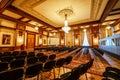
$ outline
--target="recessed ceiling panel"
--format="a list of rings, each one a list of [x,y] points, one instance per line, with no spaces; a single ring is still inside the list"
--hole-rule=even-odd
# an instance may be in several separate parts
[[[25,21],[23,22],[30,20],[28,18],[24,18],[20,20],[23,21]]]
[[[119,19],[120,18],[120,14],[112,16],[110,16],[106,17],[105,21],[108,20]]]
[[[13,18],[18,19],[22,17],[22,16],[12,12],[8,10],[5,10],[2,14],[9,16]]]
[[[27,22],[29,23],[36,26],[43,26],[43,25],[39,23],[34,21],[29,21],[31,22]]]

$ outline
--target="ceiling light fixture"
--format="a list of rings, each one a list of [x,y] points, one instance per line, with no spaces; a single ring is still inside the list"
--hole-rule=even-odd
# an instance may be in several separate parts
[[[109,25],[105,28],[109,30],[111,27],[110,25]]]
[[[68,26],[68,23],[67,16],[69,16],[74,13],[73,12],[71,9],[64,9],[60,11],[59,14],[60,15],[65,17],[64,23],[64,27],[63,25],[62,30],[66,33],[70,32],[68,31],[72,29]]]
[[[36,23],[35,30],[38,30],[39,29],[38,24],[39,23]]]
[[[35,30],[38,30],[39,29],[37,25],[35,28]]]

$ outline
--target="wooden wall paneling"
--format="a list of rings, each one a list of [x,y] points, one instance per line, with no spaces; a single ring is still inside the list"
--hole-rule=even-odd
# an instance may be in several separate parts
[[[92,27],[91,29],[91,33],[92,45],[94,47],[98,47],[99,34],[99,26],[95,27]]]
[[[80,36],[79,28],[78,30],[74,30],[74,46],[80,46],[80,41],[79,34]]]
[[[17,29],[21,30],[25,30],[25,25],[23,24],[18,24],[17,27]]]
[[[60,34],[60,46],[64,46],[65,44],[65,33],[61,31],[59,32]]]

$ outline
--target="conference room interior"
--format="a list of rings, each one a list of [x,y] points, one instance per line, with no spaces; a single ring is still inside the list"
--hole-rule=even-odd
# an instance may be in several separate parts
[[[120,80],[120,0],[0,0],[0,80]]]

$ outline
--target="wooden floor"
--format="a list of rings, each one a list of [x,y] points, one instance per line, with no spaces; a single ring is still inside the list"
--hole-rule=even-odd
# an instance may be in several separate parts
[[[107,63],[108,61],[108,64],[111,64],[106,66],[110,66],[115,67],[120,69],[120,60],[117,59],[106,53],[102,56],[103,60],[104,58]],[[101,75],[95,74],[88,71],[87,74],[87,80],[100,80],[104,77]],[[100,73],[103,73],[106,67],[105,65],[107,65],[103,63],[103,64],[102,66],[101,62],[99,58],[96,58],[95,61],[100,67],[102,70],[98,69],[95,71],[103,71]],[[49,77],[48,74],[49,73],[42,73],[42,80],[53,80],[54,76],[52,73]],[[81,54],[77,54],[82,57],[79,58],[81,59],[76,60],[76,58],[72,58],[75,59],[73,61],[74,63],[74,61],[79,62],[84,59],[89,59],[88,56],[86,57],[81,56]],[[64,52],[62,53],[61,54],[65,54],[65,55],[61,55],[59,54],[58,56],[61,57],[65,56],[64,57],[68,55],[68,54],[71,55],[73,54],[71,53],[66,54],[65,53],[67,52]],[[79,80],[86,80],[86,76],[85,75],[81,75],[83,76],[80,76]],[[71,71],[71,68],[65,68],[64,66],[65,72],[67,72]],[[60,75],[63,74],[64,74],[63,67],[60,69]],[[24,80],[36,80],[36,77],[32,78],[26,79]],[[56,71],[55,70],[56,74],[55,72],[56,77],[58,77],[58,71],[59,70],[55,69]],[[52,52],[46,52],[42,51],[46,54],[48,55]],[[93,55],[91,52],[90,50],[90,54]],[[53,73],[53,70],[50,72]],[[41,80],[41,75],[40,78],[39,80]],[[76,65],[72,65],[72,67],[74,66]],[[55,54],[57,54],[56,52]],[[74,54],[73,56],[75,56]]]

